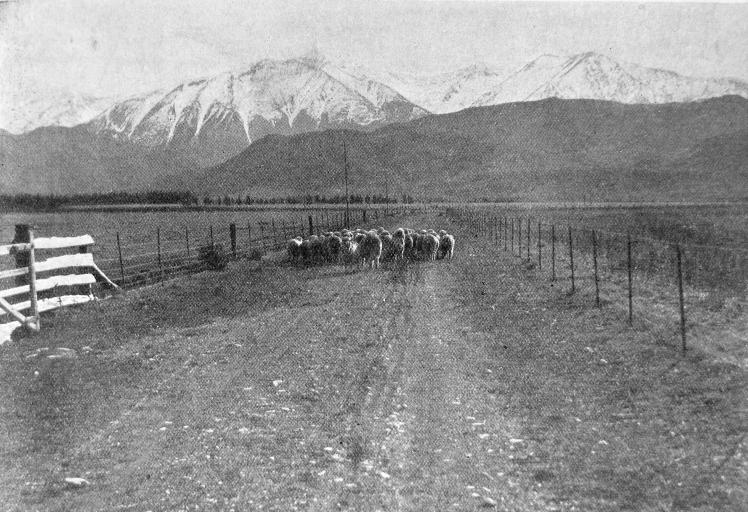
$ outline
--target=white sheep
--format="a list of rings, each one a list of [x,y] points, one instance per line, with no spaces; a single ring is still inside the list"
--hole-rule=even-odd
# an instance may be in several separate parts
[[[431,234],[427,234],[423,236],[421,244],[421,252],[425,260],[435,261],[439,247],[439,239],[435,236]]]
[[[439,246],[439,257],[442,258],[448,257],[451,260],[453,256],[455,244],[455,236],[445,233],[441,238]]]
[[[286,248],[288,257],[291,262],[296,262],[300,260],[302,256],[302,245],[303,241],[302,237],[298,236],[294,238],[289,240],[288,239]]]
[[[382,241],[375,230],[372,230],[360,238],[358,249],[358,256],[359,260],[364,266],[369,265],[373,268],[378,268],[380,265],[380,261],[382,253]]]

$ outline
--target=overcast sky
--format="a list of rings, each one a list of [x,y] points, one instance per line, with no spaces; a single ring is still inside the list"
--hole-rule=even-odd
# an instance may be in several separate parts
[[[402,1],[385,2],[178,0],[20,0],[0,3],[0,94],[7,99],[61,89],[96,95],[126,95],[245,66],[263,57],[284,58],[306,53],[315,45],[331,60],[402,71],[423,72],[446,71],[481,61],[508,72],[544,53],[567,55],[588,51],[604,53],[619,60],[668,69],[694,76],[728,76],[748,80],[748,4],[534,3]]]

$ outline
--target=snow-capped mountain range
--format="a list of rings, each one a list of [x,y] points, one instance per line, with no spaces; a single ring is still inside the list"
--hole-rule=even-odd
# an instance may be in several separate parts
[[[373,128],[394,122],[403,122],[431,113],[448,113],[472,107],[556,97],[567,99],[587,98],[629,103],[687,102],[731,94],[748,97],[748,83],[733,79],[713,79],[686,77],[670,71],[617,62],[609,57],[594,53],[585,53],[569,57],[542,55],[509,75],[484,65],[474,65],[453,72],[427,76],[369,70],[360,66],[338,66],[317,54],[289,60],[263,60],[246,69],[197,80],[123,100],[66,95],[15,103],[11,99],[0,106],[0,127],[17,134],[42,126],[71,126],[83,124],[96,133],[153,147],[202,142],[212,147],[217,140],[231,139],[230,146],[242,147],[269,133],[289,134],[331,128]]]
[[[406,121],[427,114],[425,110],[411,103],[393,89],[366,77],[353,75],[317,56],[282,61],[264,60],[241,72],[227,72],[214,77],[187,82],[167,91],[160,91],[114,104],[92,120],[90,124],[99,133],[106,133],[148,146],[158,146],[209,137],[218,130],[249,143],[269,133],[289,134],[335,127],[374,128],[388,123]]]
[[[43,126],[57,126],[70,127],[89,121],[116,102],[115,98],[103,98],[68,92],[63,90],[55,90],[44,94],[24,95],[11,95],[3,94],[0,98],[0,128],[13,133],[24,133]]]
[[[428,76],[420,76],[401,73],[372,73],[373,77],[398,91],[409,100],[436,114],[453,112],[467,108],[525,101],[534,101],[551,97],[566,99],[598,99],[630,104],[644,104],[694,101],[726,95],[738,95],[748,98],[748,82],[732,79],[717,79],[686,77],[670,71],[617,62],[604,55],[589,52],[568,57],[542,55],[508,76],[485,65],[475,65],[450,73]]]

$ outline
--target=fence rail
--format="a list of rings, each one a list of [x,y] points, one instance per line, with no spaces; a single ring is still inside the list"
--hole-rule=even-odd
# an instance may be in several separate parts
[[[111,286],[116,287],[96,265],[92,253],[86,252],[94,243],[92,236],[34,238],[34,228],[28,225],[18,224],[16,228],[16,236],[10,244],[0,246],[0,255],[13,256],[16,268],[0,272],[0,280],[15,278],[17,286],[0,290],[0,319],[8,315],[14,320],[0,324],[0,344],[6,342],[14,330],[22,326],[31,331],[40,331],[40,313],[69,305],[84,303],[94,299],[90,286],[97,282],[97,278]],[[58,250],[77,247],[79,253],[51,257],[42,261],[36,262],[36,252],[42,250]],[[38,274],[62,270],[70,268],[89,268],[93,273],[55,275],[42,279],[37,279]],[[87,290],[85,294],[56,294],[62,289]],[[6,299],[28,294],[28,299],[13,303]],[[38,296],[50,291],[52,296]]]

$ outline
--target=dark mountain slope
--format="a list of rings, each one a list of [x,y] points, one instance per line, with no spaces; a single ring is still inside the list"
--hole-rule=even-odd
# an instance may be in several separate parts
[[[748,129],[748,100],[731,96],[687,104],[629,105],[593,100],[548,100],[469,109],[445,115],[429,116],[408,123],[391,125],[370,133],[331,131],[287,137],[266,137],[227,162],[206,171],[198,189],[224,194],[280,195],[306,193],[341,193],[343,184],[342,161],[344,139],[348,147],[352,190],[361,193],[383,192],[387,181],[391,192],[430,198],[474,199],[478,198],[579,199],[586,197],[621,199],[638,196],[691,199],[715,173],[722,173],[721,187],[708,187],[710,198],[726,198],[744,194],[745,174],[740,172],[741,132]],[[723,165],[724,155],[733,155],[733,165]]]

